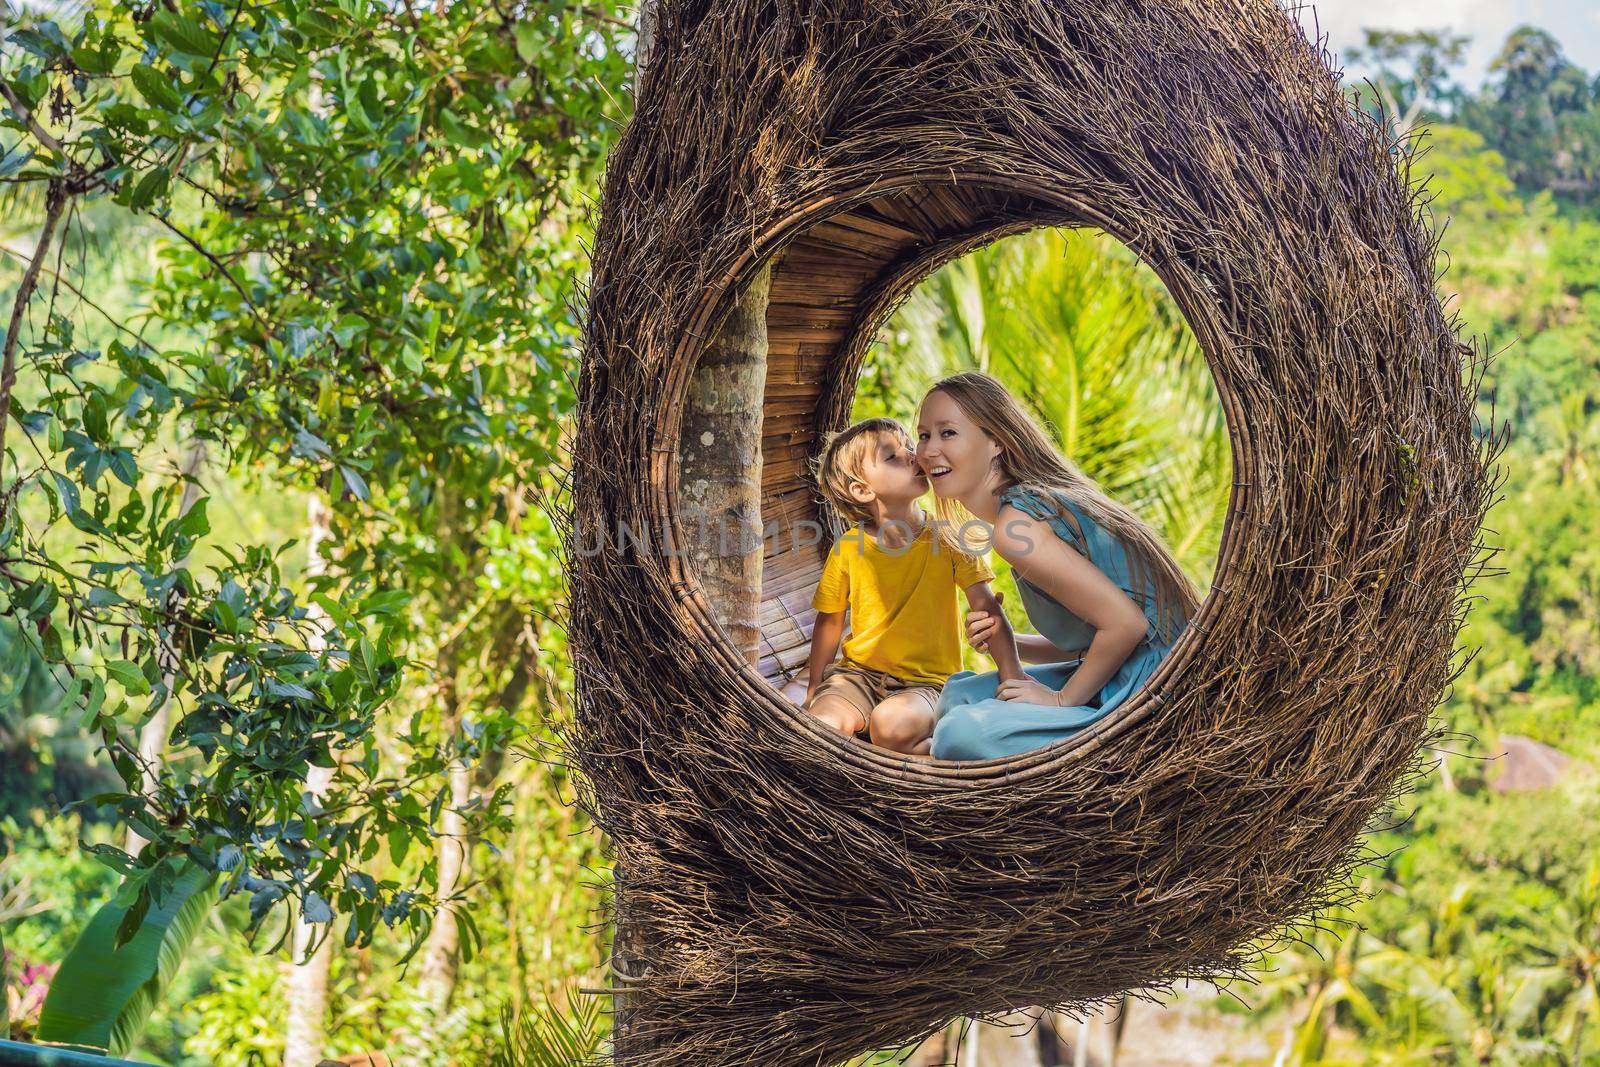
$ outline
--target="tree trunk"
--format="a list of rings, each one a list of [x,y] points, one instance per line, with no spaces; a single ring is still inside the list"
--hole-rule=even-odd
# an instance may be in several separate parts
[[[5,949],[3,928],[0,928],[0,1040],[11,1040],[11,1026],[9,1000],[9,992],[11,985],[9,966],[9,958]]]
[[[163,763],[171,729],[170,714],[172,689],[176,679],[174,672],[169,669],[163,671],[164,687],[168,695],[148,722],[140,730],[138,747],[141,765],[141,780],[146,793],[152,793],[157,787],[159,766]],[[194,440],[185,455],[180,469],[184,477],[178,512],[180,517],[188,513],[200,495],[199,475],[206,462],[207,452],[204,440]],[[126,834],[125,851],[135,856],[148,841],[131,826]],[[179,565],[189,562],[186,555]]]
[[[961,1067],[1043,1067],[1037,1011],[1017,1012],[1007,1018],[1003,1024],[992,1024],[972,1021],[960,1059]]]
[[[333,941],[333,936],[324,937],[309,960],[300,963],[318,931],[310,924],[300,923],[295,930],[293,940],[293,957],[287,973],[287,1003],[288,1015],[285,1036],[284,1067],[314,1067],[323,1061],[322,1051],[325,1046]]]
[[[286,974],[288,1015],[283,1067],[314,1067],[323,1061],[328,1013],[328,989],[333,953],[333,937],[324,935],[314,954],[307,960],[306,953],[322,931],[316,925],[300,922],[295,926],[291,960]],[[320,493],[313,493],[308,503],[307,522],[308,530],[306,576],[316,577],[326,573],[326,561],[321,548],[331,536],[332,511]],[[306,780],[306,790],[320,802],[330,787],[336,772],[335,768],[310,767]],[[325,643],[319,629],[310,636],[307,646],[318,652]],[[323,616],[320,608],[311,603],[306,611],[314,626],[321,623]]]
[[[449,798],[440,816],[440,834],[437,845],[438,894],[441,901],[449,901],[465,881],[468,871],[466,820],[462,812],[471,801],[473,788],[471,767],[461,759],[451,761],[448,773]],[[420,985],[436,1020],[448,1010],[458,978],[460,937],[453,901],[437,911],[423,952]],[[452,736],[461,726],[458,712],[453,724],[447,724],[447,735]]]
[[[762,557],[760,499],[762,430],[767,354],[766,314],[770,287],[770,268],[763,268],[737,300],[696,366],[688,390],[680,440],[679,523],[689,547],[689,554],[716,617],[737,650],[754,666],[760,650],[759,612]],[[652,952],[630,919],[626,872],[619,861],[614,873],[614,926],[612,967],[616,987],[645,974]],[[630,1011],[626,995],[617,997],[613,1042],[614,1062],[625,1067],[649,1040]],[[642,0],[639,8],[635,92],[659,57],[656,53],[658,0]]]
[[[1085,1018],[1076,1024],[1076,1033],[1073,1050],[1073,1067],[1089,1067],[1089,1053],[1090,1037],[1092,1032],[1089,1018]]]
[[[761,442],[767,355],[766,313],[770,286],[770,267],[764,267],[738,299],[697,365],[689,389],[682,427],[679,511],[681,526],[689,543],[689,554],[717,618],[740,653],[754,667],[760,655],[759,609],[762,565]]]
[[[436,1046],[438,1022],[450,1007],[459,974],[460,931],[454,898],[468,879],[470,853],[465,812],[474,797],[474,770],[463,756],[453,752],[446,770],[446,798],[440,814],[435,850],[438,907],[421,954],[419,990],[430,1009],[421,1038],[428,1047]],[[440,734],[450,746],[456,745],[464,725],[463,669],[471,651],[463,647],[467,632],[454,623],[455,634],[445,638],[437,649],[435,666]],[[453,534],[457,549],[467,559],[474,559],[481,547],[469,537],[463,542],[461,532],[467,528],[460,497],[447,483],[436,487],[440,543],[450,543]],[[463,573],[457,590],[445,593],[441,606],[441,617],[448,620],[463,619],[470,606],[471,576]]]
[[[437,891],[439,900],[448,903],[437,910],[422,953],[419,986],[432,1012],[424,1036],[429,1041],[438,1021],[448,1009],[458,977],[460,933],[451,899],[467,876],[468,847],[464,809],[472,801],[472,769],[459,755],[450,760],[447,772],[448,797],[441,813],[436,849]],[[436,666],[441,714],[441,734],[453,744],[463,724],[459,684],[460,665],[456,639],[450,639],[439,649]]]
[[[625,869],[619,861],[613,869],[613,938],[610,963],[612,988],[618,991],[614,996],[614,1023],[612,1035],[613,1060],[617,1067],[629,1067],[641,1051],[649,1047],[649,1038],[630,1005],[630,999],[625,992],[628,982],[645,976],[649,953],[636,923],[630,921],[631,902],[627,894]]]
[[[909,1060],[907,1067],[949,1067],[954,1061],[951,1051],[951,1027],[947,1026],[923,1042]]]

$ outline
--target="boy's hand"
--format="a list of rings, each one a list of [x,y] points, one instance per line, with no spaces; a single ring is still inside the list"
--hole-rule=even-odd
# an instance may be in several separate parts
[[[978,610],[970,610],[964,615],[968,640],[974,649],[981,653],[987,653],[989,642],[999,627],[999,620],[988,611]],[[995,601],[997,605],[1003,604],[1004,592],[996,592]]]

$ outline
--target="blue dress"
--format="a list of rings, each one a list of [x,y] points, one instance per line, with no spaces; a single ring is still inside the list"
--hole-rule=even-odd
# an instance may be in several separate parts
[[[1154,581],[1145,581],[1145,589],[1135,592],[1121,543],[1068,499],[1056,496],[1078,521],[1084,540],[1038,491],[1015,487],[1002,492],[1000,501],[1048,524],[1067,545],[1084,551],[1090,561],[1142,606],[1150,625],[1145,637],[1087,705],[1064,707],[1034,705],[997,699],[998,673],[962,671],[948,678],[937,708],[938,719],[932,742],[932,756],[949,760],[982,760],[1024,753],[1073,735],[1111,712],[1151,677],[1172,647],[1160,639]],[[1087,649],[1095,634],[1094,628],[1018,574],[1014,576],[1029,619],[1039,633],[1060,649]],[[1024,667],[1025,674],[1058,691],[1080,664],[1081,660]]]

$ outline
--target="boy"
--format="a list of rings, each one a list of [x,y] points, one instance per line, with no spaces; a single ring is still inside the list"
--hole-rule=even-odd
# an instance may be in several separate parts
[[[946,678],[962,668],[958,589],[964,590],[970,607],[1001,620],[989,647],[1003,678],[1023,677],[1013,635],[988,583],[995,576],[982,560],[957,550],[949,540],[938,536],[918,501],[928,490],[928,480],[916,461],[908,432],[893,419],[866,419],[829,439],[818,462],[818,484],[824,498],[852,528],[835,540],[812,602],[818,613],[812,637],[806,710],[844,734],[866,736],[876,745],[912,756],[929,757],[938,696]],[[844,634],[846,609],[852,624],[841,661],[834,662]]]

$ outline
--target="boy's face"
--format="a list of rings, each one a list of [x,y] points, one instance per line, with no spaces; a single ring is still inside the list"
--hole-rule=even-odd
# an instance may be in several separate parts
[[[863,464],[862,479],[852,483],[852,491],[858,500],[867,505],[878,499],[890,506],[908,504],[925,494],[928,488],[928,481],[907,441],[890,434],[880,434]]]

